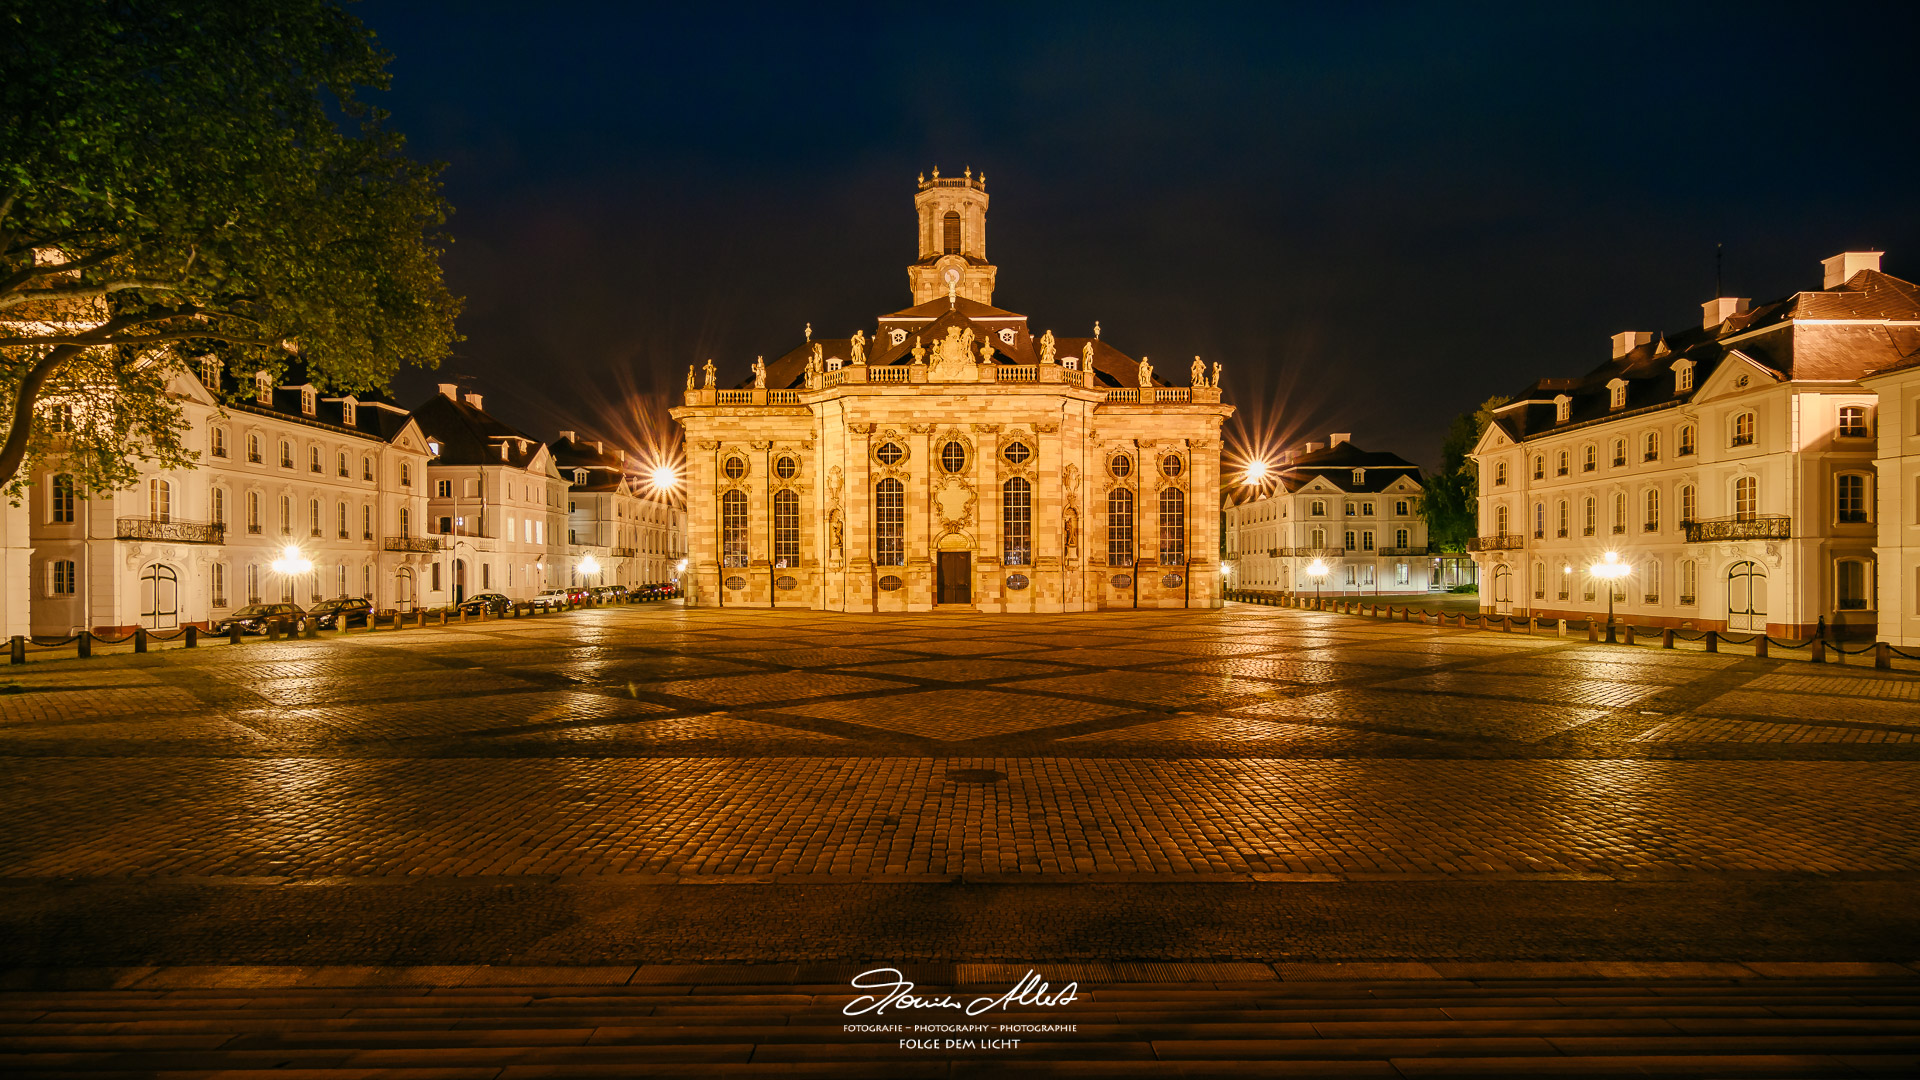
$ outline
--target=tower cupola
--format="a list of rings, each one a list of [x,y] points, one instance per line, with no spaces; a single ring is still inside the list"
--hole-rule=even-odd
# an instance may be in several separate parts
[[[942,177],[936,166],[931,177],[920,176],[915,201],[918,217],[918,258],[909,271],[914,306],[950,294],[991,305],[996,268],[986,260],[985,221],[988,204],[984,172],[976,177],[969,167],[961,177]]]

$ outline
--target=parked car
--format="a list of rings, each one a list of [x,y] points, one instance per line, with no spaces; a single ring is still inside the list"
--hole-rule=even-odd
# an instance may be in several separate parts
[[[244,634],[264,634],[269,624],[277,622],[287,629],[297,627],[306,617],[306,612],[296,604],[288,603],[255,604],[244,607],[213,623],[212,632],[216,634],[224,634],[237,625]]]
[[[327,600],[313,606],[307,613],[320,629],[336,629],[354,625],[367,626],[372,615],[373,605],[366,598],[344,597]]]
[[[562,589],[545,591],[535,596],[529,603],[531,607],[537,610],[551,610],[572,602],[569,591]]]
[[[593,587],[590,591],[597,601],[602,602],[622,601],[628,598],[629,590],[627,586],[620,584]]]
[[[513,601],[503,594],[491,592],[472,595],[459,605],[459,609],[462,613],[470,615],[477,614],[483,611],[488,615],[499,616],[507,615],[512,610]]]

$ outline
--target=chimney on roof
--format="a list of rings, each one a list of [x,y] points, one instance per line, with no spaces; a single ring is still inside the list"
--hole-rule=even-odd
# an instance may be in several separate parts
[[[463,395],[466,403],[476,410],[482,410],[482,395],[474,393],[467,393]]]
[[[458,400],[457,385],[452,383],[440,383],[438,386],[438,392],[443,396],[453,400]]]
[[[563,430],[558,433],[562,440],[570,443],[576,441],[576,432],[571,430]]]
[[[594,443],[596,454],[604,454],[603,444],[602,440],[595,440]]]
[[[1323,444],[1316,442],[1306,442],[1304,448],[1304,453],[1309,454],[1317,452],[1323,448]]]
[[[1749,309],[1750,302],[1748,298],[1720,297],[1702,304],[1703,312],[1702,329],[1711,329],[1717,327],[1733,315],[1744,312]]]
[[[1351,433],[1331,433],[1329,446],[1334,447],[1351,442]]]
[[[1612,345],[1612,358],[1619,359],[1639,346],[1652,340],[1653,335],[1649,332],[1628,331],[1613,335],[1611,339]]]
[[[1842,285],[1862,270],[1880,270],[1880,257],[1885,253],[1877,251],[1847,252],[1822,260],[1824,275],[1822,288],[1830,290]]]

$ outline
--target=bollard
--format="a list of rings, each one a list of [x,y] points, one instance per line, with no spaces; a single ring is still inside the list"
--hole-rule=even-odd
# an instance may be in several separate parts
[[[90,630],[83,629],[77,636],[77,650],[79,658],[85,659],[90,657],[92,653],[93,636]]]
[[[1756,658],[1764,659],[1769,657],[1769,638],[1763,633],[1755,634],[1754,646]]]
[[[13,635],[10,640],[10,662],[15,665],[24,664],[26,660],[25,648],[27,639],[21,635]]]
[[[457,621],[463,624],[467,621],[467,610],[463,607],[458,610]]]
[[[1624,625],[1623,632],[1624,634],[1623,641],[1625,645],[1630,646],[1635,645],[1635,633],[1633,625],[1629,623]]]
[[[1568,623],[1565,618],[1557,619],[1557,626],[1556,630],[1557,636],[1562,637],[1567,636],[1568,630]]]
[[[190,649],[197,647],[198,628],[190,623],[185,628],[185,647]]]
[[[1598,639],[1597,627],[1593,620],[1589,618],[1587,628],[1587,639],[1589,643],[1596,643]]]
[[[439,622],[440,626],[444,627],[448,625],[448,612],[443,608],[439,613]]]
[[[1825,662],[1825,643],[1823,639],[1816,637],[1810,643],[1810,662],[1820,664]]]
[[[1719,635],[1717,631],[1710,630],[1706,632],[1704,640],[1704,648],[1707,653],[1717,653],[1719,644]]]
[[[1673,629],[1667,628],[1662,631],[1662,642],[1661,647],[1669,651],[1675,647],[1675,635]]]
[[[280,620],[269,620],[266,625],[266,637],[269,642],[277,642],[280,638]]]
[[[147,653],[147,630],[143,627],[137,627],[134,633],[134,653],[139,654]]]
[[[1891,663],[1892,657],[1890,644],[1883,642],[1876,642],[1874,652],[1874,667],[1879,670],[1891,670]]]
[[[318,627],[317,620],[311,619],[304,620],[302,631],[302,636],[309,640],[314,640],[318,638]]]
[[[236,623],[230,624],[228,634],[229,644],[233,645],[237,645],[241,644],[242,634],[242,628]]]

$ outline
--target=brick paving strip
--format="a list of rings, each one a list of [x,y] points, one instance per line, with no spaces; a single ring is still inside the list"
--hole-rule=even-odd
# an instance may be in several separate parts
[[[867,965],[532,967],[164,967],[0,972],[0,1069],[10,1076],[366,1076],[499,1078],[604,1075],[905,1077],[910,1076],[1364,1076],[1909,1076],[1920,1058],[1920,969],[1887,963],[1400,963],[1222,963],[1218,962],[910,965],[894,969],[924,998],[997,999],[1033,972],[1055,1002],[1005,1006],[971,1017],[956,1009],[846,1013],[868,993],[850,985]]]

